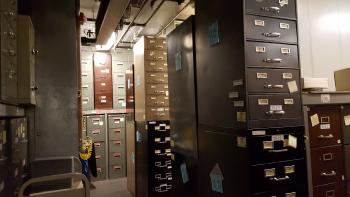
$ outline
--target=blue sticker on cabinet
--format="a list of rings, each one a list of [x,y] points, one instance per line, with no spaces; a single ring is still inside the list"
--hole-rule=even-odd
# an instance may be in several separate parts
[[[216,21],[210,25],[208,29],[208,37],[209,45],[212,46],[216,45],[220,43],[219,26],[218,21]]]
[[[182,163],[180,166],[182,178],[182,180],[184,184],[188,182],[189,180],[187,168],[186,163]]]
[[[223,174],[219,166],[219,164],[216,164],[210,173],[211,184],[212,186],[212,191],[220,193],[224,193],[223,190],[223,181],[224,179]]]

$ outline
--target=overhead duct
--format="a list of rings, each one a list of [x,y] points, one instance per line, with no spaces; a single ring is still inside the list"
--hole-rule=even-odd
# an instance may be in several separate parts
[[[96,22],[96,33],[97,37],[96,44],[101,45],[102,45],[106,44],[113,32],[116,30],[117,26],[122,18],[125,11],[129,4],[130,0],[102,0],[100,6]]]

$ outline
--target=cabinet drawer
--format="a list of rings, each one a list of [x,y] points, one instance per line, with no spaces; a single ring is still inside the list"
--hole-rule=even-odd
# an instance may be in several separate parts
[[[313,147],[333,145],[340,144],[342,140],[341,124],[340,111],[340,107],[325,106],[327,107],[320,106],[318,107],[311,107],[308,113],[309,128],[310,146]]]
[[[164,96],[147,95],[146,98],[146,105],[149,106],[160,107],[169,106],[169,97],[165,96]]]
[[[125,128],[125,116],[123,115],[110,115],[108,116],[109,128]]]
[[[285,162],[275,163],[264,165],[252,166],[252,181],[253,191],[257,193],[258,192],[262,192],[277,189],[275,188],[286,187],[292,185],[298,184],[302,185],[303,183],[306,184],[306,166],[305,160],[301,160],[289,161]]]
[[[94,101],[93,97],[82,97],[82,110],[84,111],[93,110],[94,108]]]
[[[331,147],[327,147],[315,149],[311,149],[311,161],[312,169],[313,185],[316,186],[322,185],[335,182],[342,182],[342,178],[345,174],[344,167],[344,154],[342,146],[335,146]]]
[[[126,175],[126,171],[125,164],[114,164],[109,166],[109,178],[113,179],[125,177]]]
[[[94,69],[97,70],[95,69],[111,68],[112,62],[112,58],[110,54],[102,53],[94,53],[93,58]]]
[[[296,5],[295,0],[246,0],[245,3],[245,9],[247,14],[254,14],[267,16],[278,17],[294,19],[296,19]]]
[[[251,120],[256,120],[285,119],[296,118],[302,116],[301,107],[300,95],[293,95],[287,94],[285,95],[273,95],[269,96],[265,95],[248,96],[249,108],[250,116]]]
[[[345,158],[346,177],[347,181],[350,181],[350,145],[346,145],[344,146]]]
[[[146,84],[146,94],[151,95],[161,95],[168,96],[168,84]]]
[[[152,138],[153,143],[152,147],[156,149],[167,149],[171,148],[171,141],[170,134],[166,135],[158,134],[157,135],[153,140]]]
[[[245,33],[246,39],[251,40],[256,40],[271,41],[289,43],[293,44],[297,44],[296,22],[287,20],[276,19],[258,16],[246,15],[245,18]]]
[[[126,107],[126,100],[125,96],[113,96],[113,108],[116,109],[125,109]]]
[[[88,130],[95,129],[105,129],[105,116],[103,115],[98,115],[94,116],[87,116],[87,128]]]
[[[112,152],[117,152],[124,153],[125,151],[125,140],[121,139],[115,139],[111,140],[110,138],[109,145],[109,151]]]
[[[96,155],[105,155],[106,151],[106,145],[104,141],[100,141],[98,142],[94,142],[95,152]]]
[[[109,81],[95,81],[95,94],[100,94],[111,93],[112,91],[112,83]]]
[[[104,166],[97,166],[97,178],[96,178],[92,176],[92,181],[98,181],[105,180],[106,178],[106,167]]]
[[[81,71],[84,72],[89,72],[93,73],[93,64],[92,59],[82,59],[81,62]]]
[[[300,77],[299,70],[281,69],[268,69],[252,68],[248,68],[247,71],[247,81],[248,87],[247,85],[248,92],[253,93],[300,93],[299,81],[300,83]]]
[[[105,94],[95,94],[95,108],[98,109],[112,109],[113,105],[113,98],[112,93],[107,94],[107,93]]]
[[[270,67],[291,68],[299,68],[298,49],[296,45],[276,44],[271,43],[253,42],[247,41],[245,45],[246,63],[247,66],[267,67],[272,68]]]
[[[165,39],[155,38],[145,38],[145,43],[144,41],[145,47],[145,49],[150,50],[162,50],[166,51],[167,49],[167,44]]]
[[[253,197],[306,197],[308,196],[308,192],[307,188],[303,187],[290,187],[287,189],[275,189],[279,191],[261,193],[253,195]]]
[[[123,152],[110,152],[109,155],[109,163],[121,163],[125,162],[125,153]]]
[[[145,70],[148,72],[167,72],[168,70],[168,65],[166,61],[145,61]]]
[[[91,71],[82,71],[81,76],[82,84],[93,83],[93,72]]]
[[[105,141],[105,129],[96,128],[94,129],[88,129],[87,132],[88,136],[90,136],[94,142],[97,141]]]
[[[90,49],[87,50],[83,48],[81,48],[81,52],[80,56],[81,54],[81,59],[83,60],[87,60],[91,61],[92,64],[93,61],[93,54],[92,52],[88,52]]]
[[[120,139],[125,139],[125,128],[111,128],[113,129],[109,129],[109,140]]]
[[[98,154],[96,152],[95,156],[96,160],[96,165],[99,166],[104,166],[102,167],[106,166],[106,156],[105,152],[102,152]]]
[[[145,50],[145,55],[144,53],[145,59],[145,60],[158,61],[167,61],[167,52],[163,51],[153,50]]]
[[[168,82],[168,74],[166,73],[146,73],[146,83],[151,84],[159,84],[157,83],[163,84],[167,84]]]
[[[82,93],[82,97],[93,97],[94,93],[94,90],[93,83],[89,83],[85,84],[82,84],[82,90],[81,88]]]
[[[113,61],[112,64],[112,72],[115,73],[126,73],[124,72],[132,66],[132,64],[126,61],[125,62],[121,61]]]
[[[121,95],[119,96],[124,95],[125,97],[126,93],[126,89],[124,84],[117,84],[119,85],[114,85],[113,88],[113,95]]]
[[[126,83],[125,74],[123,73],[113,73],[113,84],[115,85],[120,84],[124,84]]]
[[[162,107],[157,108],[155,107],[151,107],[146,109],[146,114],[147,120],[169,120],[169,108],[165,107],[164,108]]]
[[[271,130],[281,131],[274,135],[268,134],[260,136],[252,136],[250,140],[249,138],[248,145],[251,157],[252,164],[267,163],[288,160],[299,159],[305,157],[304,148],[305,150],[304,136],[302,132],[303,127],[298,127],[294,128],[270,129]]]
[[[334,184],[330,184],[322,186],[314,187],[313,189],[313,193],[314,197],[341,197],[346,196],[345,191],[345,187],[343,183],[332,183]]]

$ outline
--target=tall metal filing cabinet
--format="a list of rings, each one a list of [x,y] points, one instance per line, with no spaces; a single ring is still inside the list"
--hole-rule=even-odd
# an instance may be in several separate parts
[[[175,156],[173,167],[174,178],[173,183],[174,187],[173,192],[178,195],[193,196],[197,196],[197,162],[198,158],[197,135],[196,100],[195,77],[195,62],[194,29],[195,17],[192,16],[181,24],[167,36],[169,86],[169,97],[170,123],[172,128],[171,135],[174,145],[171,150]]]
[[[113,95],[112,84],[113,86],[112,77],[112,59],[110,54],[102,53],[94,53],[93,60],[94,58],[94,76],[95,98],[95,109],[112,109],[113,107]]]
[[[112,63],[112,67],[113,75],[112,73],[113,81],[113,108],[116,109],[125,109],[126,107],[126,91],[125,76],[125,72],[126,70],[129,66],[130,65],[126,62],[113,61]]]
[[[94,108],[94,93],[93,67],[93,60],[91,59],[83,59],[85,60],[81,60],[81,70],[82,98],[82,110],[84,111],[93,110]]]
[[[136,196],[164,196],[168,195],[172,188],[172,170],[170,138],[168,85],[166,39],[147,37],[143,37],[134,45],[134,53],[135,65],[134,69],[135,97],[135,105],[136,135],[137,142],[136,145]]]
[[[106,142],[106,120],[105,115],[88,115],[87,117],[86,115],[87,129],[87,135],[90,136],[94,143],[96,155],[97,171],[97,178],[92,177],[93,182],[94,181],[105,180],[107,177],[107,169]]]
[[[36,105],[36,90],[37,90],[35,78],[35,56],[38,52],[34,45],[35,41],[35,33],[33,25],[30,16],[18,15],[17,23],[18,33],[17,43],[18,53],[18,104],[27,104]]]
[[[0,10],[2,14],[0,18],[1,24],[0,30],[1,30],[1,65],[1,92],[1,100],[14,104],[18,103],[17,81],[18,77],[17,66],[17,1],[15,0],[11,1],[3,0],[1,2]]]
[[[349,104],[350,94],[343,92],[325,92],[321,93],[308,93],[303,94],[304,112],[307,141],[307,148],[309,175],[309,197],[328,196],[349,196],[349,187],[347,190],[347,180],[350,180],[349,150],[348,146],[349,142],[349,136],[348,132],[350,127],[350,106]]]
[[[126,177],[126,145],[125,122],[125,115],[119,114],[108,114],[108,119],[109,151],[109,178],[112,179],[124,177]]]
[[[307,183],[303,119],[300,91],[296,10],[296,0],[289,0],[271,1],[267,0],[221,1],[201,0],[196,3],[196,22],[195,26],[197,99],[198,113],[198,134],[199,160],[198,195],[202,197],[215,196],[238,196],[242,197],[255,196],[307,196]]]

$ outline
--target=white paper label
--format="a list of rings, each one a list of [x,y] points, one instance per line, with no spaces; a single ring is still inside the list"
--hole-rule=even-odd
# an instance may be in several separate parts
[[[344,116],[344,120],[345,126],[350,126],[350,115],[346,115],[348,116]]]
[[[283,73],[283,79],[292,79],[293,78],[293,74],[291,73]]]
[[[288,82],[288,84],[289,92],[292,93],[298,92],[298,87],[296,81],[292,81]]]
[[[291,135],[289,135],[288,138],[288,146],[296,149],[297,147],[297,138]]]
[[[281,53],[284,54],[290,54],[291,52],[290,48],[281,48]]]
[[[330,103],[331,99],[330,95],[328,94],[321,94],[321,102],[324,103]]]
[[[266,73],[258,73],[256,74],[258,79],[267,79],[268,78],[268,74]]]
[[[288,0],[279,0],[279,3],[282,8],[284,5],[288,5]]]
[[[281,105],[270,105],[270,111],[282,111],[283,110],[283,106]]]
[[[321,130],[329,130],[331,127],[331,125],[329,124],[321,124],[320,127]]]
[[[265,53],[266,51],[266,47],[264,47],[256,46],[256,52],[259,53]]]
[[[259,130],[255,131],[252,131],[252,135],[255,136],[262,135],[266,135],[266,131],[264,130]]]
[[[318,114],[315,114],[310,117],[311,125],[313,127],[319,125],[320,123],[319,119]]]
[[[165,91],[165,95],[168,96],[169,96],[169,91]]]
[[[269,100],[267,99],[258,99],[258,105],[268,105],[269,104]]]
[[[237,112],[237,121],[240,122],[246,122],[246,112]]]
[[[280,23],[280,28],[283,29],[289,29],[290,28],[288,23]]]
[[[234,107],[244,107],[244,101],[234,101]]]
[[[100,126],[103,126],[103,122],[101,120],[99,123]]]
[[[230,92],[229,94],[229,98],[238,98],[239,97],[239,93],[237,92]]]
[[[265,24],[263,20],[255,20],[255,26],[261,26],[261,27],[265,26]]]
[[[275,142],[276,141],[284,141],[284,136],[282,135],[275,135],[271,136],[272,141],[271,139],[271,141]]]
[[[294,103],[294,99],[284,99],[284,104],[287,105],[293,105]]]
[[[122,104],[122,107],[126,107],[126,103],[124,101]]]

